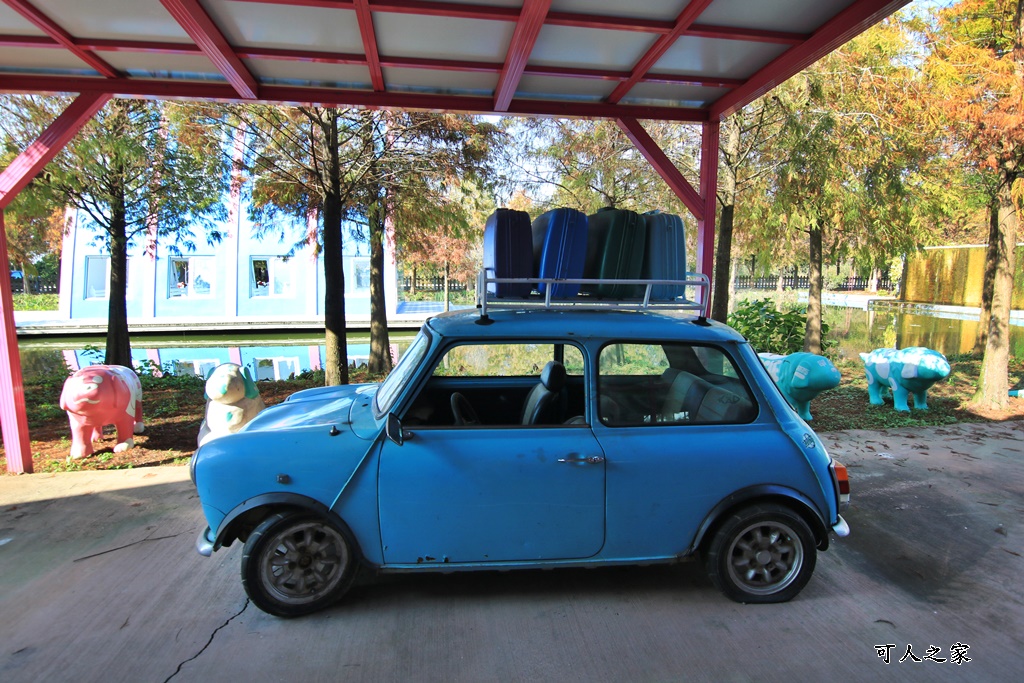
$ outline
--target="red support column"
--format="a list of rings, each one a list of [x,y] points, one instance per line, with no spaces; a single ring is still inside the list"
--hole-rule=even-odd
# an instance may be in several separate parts
[[[43,132],[41,136],[0,173],[0,314],[3,330],[0,336],[0,418],[8,471],[16,473],[32,473],[32,464],[21,370],[9,277],[10,272],[5,229],[3,225],[3,210],[81,128],[111,98],[110,94],[90,93],[81,95]]]
[[[12,294],[9,275],[10,271],[7,249],[6,232],[3,220],[3,210],[0,208],[0,311],[3,321],[3,339],[0,345],[0,420],[8,471],[14,473],[33,473],[22,377],[13,312]]]
[[[717,205],[717,182],[719,154],[720,121],[705,121],[702,126],[702,142],[700,164],[700,195],[704,206],[703,217],[698,220],[697,269],[711,279],[713,275],[715,220]],[[708,298],[711,291],[709,287]]]

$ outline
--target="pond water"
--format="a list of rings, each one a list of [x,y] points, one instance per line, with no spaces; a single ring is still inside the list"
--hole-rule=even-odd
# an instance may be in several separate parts
[[[133,340],[133,361],[138,365],[175,374],[193,374],[203,376],[219,363],[235,362],[248,367],[257,379],[282,379],[324,366],[323,335],[283,333],[196,337],[165,336],[139,337]],[[883,347],[927,346],[948,355],[971,352],[978,327],[977,321],[907,312],[895,307],[867,311],[853,308],[826,307],[824,317],[830,328],[828,337],[836,342],[836,356],[856,360],[860,353]],[[103,361],[102,340],[79,338],[50,338],[45,341],[25,340],[19,342],[25,381],[68,367],[76,368]],[[366,361],[369,351],[369,336],[364,334],[349,336],[348,360],[357,367]],[[1024,358],[1024,326],[1011,325],[1011,354]],[[397,360],[413,338],[414,334],[403,332],[391,334],[392,355]]]
[[[904,348],[914,346],[922,346],[939,351],[947,356],[972,352],[978,329],[978,320],[961,317],[949,317],[910,312],[897,306],[880,306],[875,311],[849,308],[826,307],[822,318],[830,325],[829,338],[836,342],[839,358],[857,359],[859,353],[868,352],[877,348]],[[1024,326],[1013,324],[1010,328],[1010,343],[1011,355],[1024,358]]]
[[[146,371],[204,376],[219,364],[233,362],[249,368],[255,380],[286,379],[307,371],[321,369],[326,358],[323,334],[295,334],[283,332],[224,336],[138,336],[132,340],[132,358],[135,365]],[[19,340],[23,376],[26,381],[54,372],[61,372],[66,367],[74,369],[103,361],[103,340],[80,338],[49,338],[45,341]],[[365,364],[370,350],[369,335],[350,335],[347,351],[350,365],[356,367]],[[413,333],[403,332],[390,334],[392,356],[396,361],[414,337]]]

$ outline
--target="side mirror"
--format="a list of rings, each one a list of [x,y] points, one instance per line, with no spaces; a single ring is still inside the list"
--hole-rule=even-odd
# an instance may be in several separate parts
[[[394,413],[390,413],[387,418],[385,428],[385,433],[388,438],[398,446],[403,446],[406,434],[404,433],[400,419]]]

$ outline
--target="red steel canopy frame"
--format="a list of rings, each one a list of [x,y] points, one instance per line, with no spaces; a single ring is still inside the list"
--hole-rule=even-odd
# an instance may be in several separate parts
[[[630,3],[611,0],[0,0],[0,92],[79,94],[50,128],[0,175],[0,268],[9,273],[3,208],[112,96],[357,106],[507,115],[597,118],[613,119],[696,218],[698,229],[698,270],[712,274],[719,132],[720,121],[906,4],[910,0],[647,0]],[[20,365],[8,278],[0,274],[0,305],[4,333],[0,345],[0,415],[9,472],[32,472]],[[641,125],[644,118],[701,124],[702,138],[699,187],[695,189]]]

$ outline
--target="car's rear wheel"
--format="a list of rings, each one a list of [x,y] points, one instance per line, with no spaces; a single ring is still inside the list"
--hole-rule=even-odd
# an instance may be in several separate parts
[[[772,504],[762,504],[744,508],[732,514],[722,522],[708,547],[706,558],[706,568],[714,584],[729,598],[741,603],[774,603],[788,601],[797,595],[809,581],[816,563],[816,548],[812,531],[801,516],[789,508]]]
[[[241,564],[242,584],[254,604],[265,612],[282,617],[294,617],[321,610],[339,599],[350,586],[354,576],[356,564],[351,545],[342,531],[322,517],[309,513],[286,512],[272,515],[262,522],[250,535],[245,544]]]

